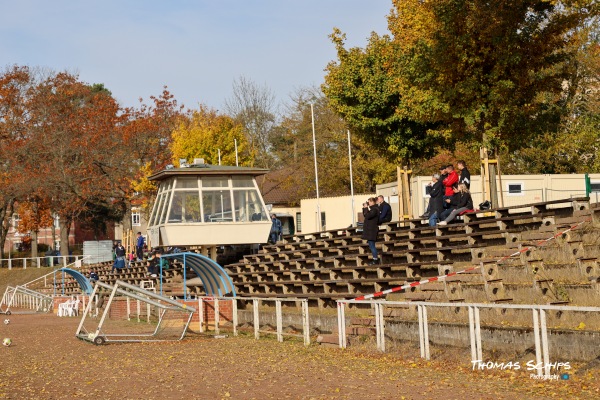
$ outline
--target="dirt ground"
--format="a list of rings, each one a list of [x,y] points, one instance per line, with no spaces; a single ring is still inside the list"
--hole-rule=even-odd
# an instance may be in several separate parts
[[[0,338],[10,337],[14,343],[9,347],[0,347],[0,399],[250,399],[477,399],[600,398],[600,373],[598,369],[569,370],[569,380],[540,381],[532,378],[523,364],[521,370],[495,370],[473,371],[468,357],[442,360],[424,361],[418,358],[402,358],[396,355],[385,355],[353,349],[343,350],[312,345],[306,348],[298,341],[279,343],[272,339],[256,340],[247,336],[218,339],[204,336],[192,335],[181,342],[106,344],[100,347],[77,339],[73,336],[80,318],[61,318],[51,315],[11,315],[9,325],[0,324]]]

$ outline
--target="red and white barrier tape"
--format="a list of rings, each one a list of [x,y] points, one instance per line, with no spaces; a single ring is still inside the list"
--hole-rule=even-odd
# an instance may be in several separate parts
[[[358,301],[371,299],[410,288],[426,284],[432,282],[443,280],[449,277],[469,272],[480,268],[480,264],[460,271],[454,272],[444,275],[430,278],[416,282],[414,282],[382,291],[371,294],[360,296],[354,299]],[[537,242],[535,246],[543,246],[549,242],[566,233],[575,229],[584,223],[591,221],[591,218],[588,218],[547,239]],[[506,259],[516,256],[533,248],[534,246],[529,246],[518,251],[510,255],[502,257],[495,262],[499,264]]]

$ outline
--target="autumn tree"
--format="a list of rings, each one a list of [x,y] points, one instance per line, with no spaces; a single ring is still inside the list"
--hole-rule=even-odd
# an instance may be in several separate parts
[[[62,254],[68,254],[68,237],[72,222],[99,207],[113,206],[124,198],[123,188],[128,185],[127,174],[129,150],[124,146],[120,127],[122,123],[117,102],[105,90],[99,90],[78,80],[77,76],[62,72],[52,75],[30,89],[27,105],[30,122],[28,126],[27,155],[21,160],[31,173],[31,179],[39,184],[38,193],[43,193],[51,210],[60,216],[60,241]]]
[[[18,203],[18,207],[17,212],[19,216],[19,220],[18,231],[22,234],[29,234],[31,245],[31,257],[38,257],[38,234],[40,230],[51,226],[54,221],[48,199],[44,196],[40,196],[35,194],[31,194]]]
[[[271,154],[271,139],[274,128],[277,122],[277,116],[275,94],[266,86],[261,86],[250,80],[244,77],[241,77],[233,82],[233,96],[225,101],[226,112],[231,116],[243,127],[248,143],[246,154],[247,159],[253,160],[253,166],[264,168],[271,168],[275,161]]]
[[[165,87],[160,95],[150,97],[151,103],[146,105],[141,98],[138,107],[127,108],[123,112],[123,130],[122,145],[130,151],[131,160],[131,168],[128,173],[129,183],[128,210],[132,204],[139,205],[147,216],[157,189],[155,184],[147,179],[151,175],[163,169],[171,163],[172,157],[170,149],[172,138],[171,134],[178,125],[183,114],[183,106],[179,105],[173,94]]]
[[[246,151],[248,144],[241,125],[228,116],[220,113],[201,104],[199,109],[192,111],[188,118],[181,118],[178,126],[172,133],[172,139],[170,148],[174,164],[179,166],[179,159],[185,159],[190,162],[195,158],[203,158],[207,164],[219,165],[219,150],[222,165],[236,165],[235,140],[237,140],[238,162],[239,166],[249,166],[253,164],[250,152]]]
[[[33,81],[32,72],[29,68],[20,66],[9,66],[0,75],[0,255],[4,258],[4,245],[18,198],[23,195],[24,190],[23,186],[25,182],[20,157],[27,153],[23,146],[26,142],[28,118],[25,102],[27,97],[27,93]]]

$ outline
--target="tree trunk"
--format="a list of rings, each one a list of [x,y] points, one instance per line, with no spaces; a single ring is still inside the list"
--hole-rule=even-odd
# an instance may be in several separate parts
[[[50,246],[50,249],[54,250],[56,246],[56,230],[55,219],[55,215],[56,214],[52,213],[52,221],[51,228],[52,242]]]
[[[34,258],[38,257],[38,232],[32,229],[31,234],[31,257]]]
[[[10,226],[10,219],[13,213],[14,199],[8,199],[0,210],[0,258],[5,259],[5,254],[4,247]]]
[[[69,256],[69,234],[71,225],[71,221],[61,217],[59,221],[60,233],[60,251],[61,255],[65,256]]]

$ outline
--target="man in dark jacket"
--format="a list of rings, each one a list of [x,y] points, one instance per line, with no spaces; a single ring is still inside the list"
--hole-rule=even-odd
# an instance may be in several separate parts
[[[457,163],[457,167],[460,172],[460,175],[458,183],[464,183],[469,190],[470,190],[471,176],[469,170],[467,169],[466,162],[463,160],[459,160]]]
[[[142,232],[137,232],[136,252],[136,254],[138,261],[142,261],[143,257],[144,238],[141,233]]]
[[[391,206],[386,202],[385,201],[383,196],[380,194],[377,198],[377,205],[379,209],[380,212],[379,217],[379,224],[387,223],[391,221],[392,219],[392,213]]]
[[[362,238],[363,240],[367,240],[369,247],[372,253],[373,258],[369,265],[374,265],[379,263],[378,253],[375,244],[378,234],[379,228],[378,224],[380,211],[376,203],[376,198],[369,198],[367,202],[363,204],[363,214],[364,218]]]
[[[429,208],[430,212],[429,221],[429,226],[435,226],[438,220],[440,220],[441,215],[444,210],[443,202],[444,192],[444,187],[439,174],[434,174],[432,177],[432,184],[431,189],[429,193],[430,197]]]
[[[447,167],[446,165],[442,165],[439,170],[438,179],[442,188],[442,197],[444,194],[443,180],[448,176],[446,169]],[[431,205],[431,201],[430,201],[424,214],[418,217],[421,218],[430,218],[432,215]],[[432,180],[426,187],[426,194],[431,196],[431,193],[434,183]],[[442,201],[442,208],[443,206],[443,199]],[[438,216],[439,218],[439,213]]]

